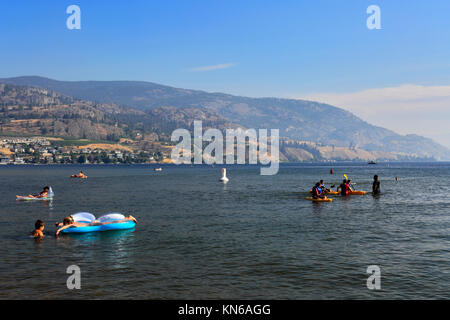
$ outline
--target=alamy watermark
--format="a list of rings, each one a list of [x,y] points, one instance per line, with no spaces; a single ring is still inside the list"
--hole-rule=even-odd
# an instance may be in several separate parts
[[[367,8],[366,13],[371,15],[367,18],[366,24],[368,29],[371,30],[377,29],[377,30],[381,29],[381,10],[379,6],[377,5],[371,5]]]
[[[81,270],[79,266],[75,265],[71,265],[67,267],[66,272],[67,274],[71,274],[68,278],[66,282],[67,288],[70,290],[77,289],[81,289]]]
[[[380,290],[381,288],[381,270],[379,266],[375,265],[371,265],[367,267],[367,274],[369,274],[370,275],[367,280],[366,284],[368,289],[371,290]]]
[[[77,5],[71,5],[67,7],[66,12],[66,13],[71,15],[66,19],[66,25],[69,30],[72,30],[77,29],[77,30],[81,29],[81,10],[79,6]]]
[[[202,121],[194,121],[193,142],[190,132],[186,129],[176,129],[171,136],[171,141],[176,142],[181,141],[172,149],[171,158],[174,164],[224,164],[224,141],[225,143],[225,164],[246,164],[246,152],[248,148],[248,164],[259,164],[263,165],[260,170],[260,175],[274,175],[278,173],[279,167],[279,129],[270,129],[270,143],[267,129],[226,129],[225,140],[222,131],[218,129],[209,129],[203,132]],[[204,142],[210,143],[203,149]]]

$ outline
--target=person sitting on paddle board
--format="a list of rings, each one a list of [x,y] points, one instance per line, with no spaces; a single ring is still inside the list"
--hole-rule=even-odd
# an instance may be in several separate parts
[[[379,194],[381,192],[380,187],[380,181],[378,179],[378,175],[375,175],[374,178],[372,189],[373,194]]]
[[[337,189],[337,191],[341,190],[341,195],[344,196],[348,196],[351,190],[350,186],[347,180],[345,178],[342,183]]]
[[[320,185],[319,181],[312,189],[312,196],[314,199],[325,198],[324,194],[323,196],[323,191],[320,186]]]
[[[137,221],[133,216],[129,215],[130,216],[126,217],[122,220],[118,220],[106,222],[101,223],[101,222],[96,221],[96,220],[89,223],[75,222],[72,216],[67,216],[69,217],[64,218],[62,223],[56,223],[56,227],[60,227],[56,232],[56,236],[58,236],[61,231],[70,227],[96,226],[108,224],[113,223],[118,223],[122,222],[131,221],[130,220],[136,223],[137,223]]]
[[[47,186],[45,186],[41,192],[37,194],[31,194],[26,197],[33,198],[42,198],[47,197],[49,191],[49,187]],[[20,197],[22,196],[16,195],[16,197]]]

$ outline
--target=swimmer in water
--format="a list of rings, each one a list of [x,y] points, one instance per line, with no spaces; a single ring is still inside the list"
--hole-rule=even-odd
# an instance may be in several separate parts
[[[31,236],[35,237],[36,238],[43,238],[44,236],[43,231],[45,227],[45,223],[43,221],[39,220],[38,219],[35,223],[35,230],[31,232]]]
[[[96,220],[93,221],[89,223],[75,222],[72,216],[65,217],[62,223],[56,223],[56,227],[60,227],[56,232],[56,236],[58,236],[61,231],[70,227],[75,227],[92,226],[96,226],[114,223],[119,223],[129,221],[131,220],[137,224],[137,220],[132,216],[130,215],[121,220],[116,220],[107,222],[103,222],[103,223]]]

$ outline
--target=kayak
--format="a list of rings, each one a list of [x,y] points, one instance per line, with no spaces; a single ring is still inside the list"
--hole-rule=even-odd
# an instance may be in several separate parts
[[[307,200],[315,202],[331,202],[334,200],[330,198],[323,198],[325,199],[320,198],[316,199],[311,197],[307,197],[306,200]]]
[[[330,191],[332,190],[325,192],[325,194],[334,195],[338,195],[341,193],[337,191]],[[309,191],[310,194],[312,194],[312,191]]]
[[[349,195],[364,195],[367,193],[364,191],[360,191],[354,190],[356,191],[351,191],[350,190]]]
[[[76,175],[71,175],[70,178],[76,178],[83,179],[87,179],[87,176],[81,177],[80,177]]]

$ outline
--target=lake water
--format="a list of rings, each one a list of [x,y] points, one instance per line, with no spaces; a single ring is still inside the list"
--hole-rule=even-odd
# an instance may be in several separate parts
[[[228,166],[229,183],[225,185],[218,182],[221,167],[195,166],[164,166],[162,172],[155,172],[153,166],[0,166],[0,299],[300,299],[450,299],[450,163],[398,163],[373,165],[361,164],[333,165],[334,175],[330,175],[330,165],[284,164],[276,176],[260,176],[257,166]],[[81,211],[91,212],[97,216],[114,211],[135,215],[139,222],[134,230],[116,231],[54,237],[54,223],[69,215]],[[323,177],[328,185],[341,182],[345,173],[356,183],[357,189],[369,191],[374,173],[380,176],[382,192],[380,196],[365,195],[343,198],[337,195],[332,203],[313,203],[304,199],[314,183]],[[19,202],[14,195],[38,192],[46,185],[51,185],[56,195],[53,201]],[[66,288],[67,267],[74,264],[81,268],[81,290],[70,290]],[[381,290],[369,290],[366,285],[368,265],[378,265],[381,270]],[[28,236],[38,218],[45,221],[47,237],[41,241],[36,241]],[[76,173],[81,169],[90,176],[87,180],[69,179],[70,174]]]

